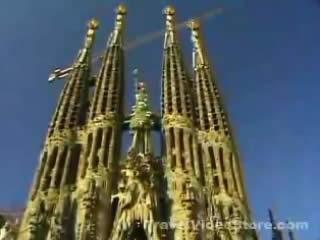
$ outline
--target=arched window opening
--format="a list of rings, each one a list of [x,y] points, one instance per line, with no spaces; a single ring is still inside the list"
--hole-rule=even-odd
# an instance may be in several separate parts
[[[128,239],[131,240],[148,240],[147,236],[143,228],[143,224],[139,221],[137,221],[134,225],[130,232],[129,231],[129,235]]]

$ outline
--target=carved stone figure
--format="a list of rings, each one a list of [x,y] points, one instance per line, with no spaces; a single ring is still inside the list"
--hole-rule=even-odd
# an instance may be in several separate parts
[[[118,239],[120,235],[125,233],[129,234],[128,230],[132,228],[138,222],[140,222],[146,231],[147,235],[155,239],[159,238],[157,230],[153,224],[155,220],[156,200],[156,196],[154,186],[151,182],[151,175],[152,169],[150,164],[151,156],[140,153],[136,153],[133,151],[128,154],[127,162],[121,171],[120,181],[118,188],[118,193],[112,196],[112,200],[118,197],[118,204],[115,222],[118,227],[116,231],[112,232],[113,239]]]
[[[54,214],[51,221],[49,237],[50,240],[58,240],[63,239],[63,235],[65,231],[64,232],[62,217],[60,213],[58,212]]]

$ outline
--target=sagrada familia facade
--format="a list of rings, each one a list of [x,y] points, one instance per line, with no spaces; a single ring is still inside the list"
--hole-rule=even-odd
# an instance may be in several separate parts
[[[49,76],[49,81],[65,78],[66,82],[61,94],[47,135],[34,181],[16,239],[21,240],[155,240],[167,239],[178,240],[257,240],[256,230],[245,228],[245,223],[252,222],[245,189],[241,164],[235,145],[230,125],[217,84],[217,79],[209,63],[203,45],[199,22],[191,19],[189,25],[193,47],[193,73],[190,79],[187,73],[175,27],[175,9],[169,5],[164,11],[166,28],[163,51],[161,102],[161,116],[153,113],[148,103],[148,93],[146,85],[141,81],[136,81],[135,102],[130,116],[125,116],[123,111],[125,78],[124,45],[125,18],[127,11],[124,5],[117,7],[115,26],[109,37],[99,72],[96,78],[91,75],[92,51],[98,26],[98,20],[90,20],[84,43],[72,65],[66,69],[57,69]],[[122,134],[129,129],[133,136],[132,141],[125,158],[121,157]],[[161,135],[161,156],[154,156],[151,131],[159,131]],[[93,93],[89,94],[91,88]]]

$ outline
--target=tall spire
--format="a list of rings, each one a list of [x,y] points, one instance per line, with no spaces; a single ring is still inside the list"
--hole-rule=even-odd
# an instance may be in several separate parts
[[[223,135],[228,135],[229,131],[226,117],[225,110],[222,104],[221,98],[217,84],[217,81],[215,76],[210,68],[203,44],[202,35],[200,31],[200,22],[197,20],[191,20],[189,24],[191,31],[191,39],[193,43],[193,59],[194,77],[194,81],[197,99],[197,115],[198,125],[201,130],[212,130],[218,132]]]
[[[62,173],[63,169],[63,163],[66,159],[67,150],[63,145],[70,143],[72,145],[76,144],[77,133],[75,130],[83,123],[85,115],[88,92],[88,80],[90,75],[91,53],[96,31],[99,25],[97,20],[93,19],[88,23],[88,31],[85,40],[84,46],[80,51],[75,61],[71,67],[64,71],[57,72],[52,76],[51,80],[60,77],[68,77],[67,82],[62,92],[51,124],[49,130],[47,141],[41,157],[41,161],[32,194],[33,198],[40,185],[42,190],[46,190],[50,186],[54,186],[58,187],[60,181],[74,182],[70,178],[72,174]],[[58,162],[57,158],[61,158]],[[56,145],[62,145],[62,146],[54,146]]]
[[[197,179],[199,176],[199,163],[196,155],[197,151],[197,144],[194,131],[194,117],[191,82],[187,75],[186,69],[183,62],[182,52],[175,29],[175,10],[172,6],[168,6],[163,12],[166,19],[166,27],[164,45],[162,80],[162,127],[164,138],[166,153],[165,159],[166,161],[166,172],[168,184],[168,189],[170,201],[171,217],[170,221],[177,222],[183,224],[183,228],[175,229],[173,233],[175,239],[199,239],[201,234],[199,229],[192,229],[187,223],[199,221],[198,217],[200,192],[199,185]]]
[[[49,131],[49,136],[51,136],[54,132],[76,127],[84,123],[87,104],[89,78],[90,76],[91,61],[92,49],[95,37],[96,31],[100,23],[96,19],[92,19],[88,25],[88,31],[85,39],[84,46],[79,52],[72,66],[66,69],[62,70],[58,68],[49,76],[49,82],[51,82],[58,78],[63,78],[67,77],[67,81],[60,97]]]
[[[70,223],[70,220],[65,221],[58,216],[64,216],[63,219],[69,218],[72,213],[71,202],[71,196],[75,185],[81,148],[79,133],[80,129],[85,122],[91,63],[91,53],[96,31],[99,25],[96,19],[92,19],[89,23],[84,45],[80,50],[77,57],[71,67],[64,70],[56,69],[54,73],[49,76],[49,82],[59,78],[63,78],[67,77],[67,81],[62,91],[49,131],[44,148],[40,157],[40,162],[32,188],[28,205],[24,215],[18,239],[25,239],[46,238],[48,235],[62,238],[62,232],[58,230],[64,228]],[[71,229],[65,231],[65,234],[70,233]]]
[[[80,171],[79,172],[81,177],[84,177],[88,168],[97,171],[98,165],[104,166],[108,168],[110,164],[114,164],[115,159],[113,155],[120,151],[119,144],[121,134],[118,130],[121,128],[123,115],[122,108],[124,77],[124,61],[123,38],[123,33],[124,17],[128,11],[124,5],[119,5],[116,11],[116,19],[114,28],[109,37],[107,44],[107,48],[95,83],[95,87],[89,111],[88,122],[86,127],[87,129],[87,151],[85,155],[86,160],[81,163]],[[100,151],[106,151],[106,148],[110,148],[110,152],[98,159],[97,154],[100,148],[104,148]]]
[[[124,70],[124,61],[123,38],[124,22],[125,16],[127,12],[127,8],[123,5],[119,5],[116,11],[116,18],[114,28],[109,37],[105,54],[104,55],[103,62],[98,75],[95,86],[95,91],[93,97],[89,115],[89,120],[93,120],[97,117],[101,117],[101,115],[109,116],[112,121],[112,115],[116,113],[122,113],[122,100],[123,92]]]
[[[193,86],[195,90],[196,102],[195,106],[197,123],[196,123],[199,146],[198,147],[198,158],[202,160],[205,171],[203,171],[204,183],[206,190],[206,207],[207,219],[215,218],[225,224],[225,230],[218,233],[221,238],[226,237],[229,239],[246,239],[245,236],[256,239],[256,232],[242,229],[235,231],[229,228],[229,224],[240,219],[241,221],[250,222],[251,218],[243,182],[241,164],[237,152],[230,134],[227,118],[218,87],[216,77],[213,73],[206,54],[200,29],[200,24],[198,20],[190,20],[189,27],[191,31],[191,40],[193,44],[193,60],[194,76]]]
[[[116,11],[116,18],[114,27],[108,39],[106,49],[100,69],[97,77],[89,111],[88,121],[85,130],[84,143],[85,149],[81,155],[78,179],[79,193],[78,197],[80,206],[77,215],[77,239],[82,240],[95,236],[100,239],[107,239],[110,234],[112,225],[111,213],[112,209],[110,201],[115,179],[120,157],[123,114],[122,104],[124,96],[124,57],[123,42],[124,20],[127,10],[124,5],[119,5]],[[100,209],[104,209],[102,214]]]
[[[189,126],[191,126],[193,121],[193,115],[191,91],[189,78],[188,78],[184,64],[181,50],[177,35],[175,31],[175,9],[171,6],[169,6],[163,10],[166,20],[166,26],[164,46],[163,66],[162,85],[162,113],[165,121],[170,121],[172,115],[175,115]]]

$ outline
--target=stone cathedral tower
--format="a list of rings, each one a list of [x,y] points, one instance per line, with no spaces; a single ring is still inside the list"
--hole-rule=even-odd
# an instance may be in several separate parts
[[[136,100],[130,116],[125,116],[123,112],[125,73],[123,38],[125,25],[126,8],[121,5],[117,8],[115,26],[109,37],[100,69],[96,78],[91,76],[92,49],[98,24],[96,20],[90,21],[84,43],[72,65],[64,70],[56,69],[49,79],[65,78],[66,82],[60,97],[50,126],[18,236],[19,240],[43,240],[47,239],[64,240],[132,240],[136,239],[209,240],[257,240],[256,232],[246,229],[243,224],[252,222],[245,190],[240,161],[234,143],[230,126],[217,84],[217,79],[208,61],[202,39],[199,22],[192,20],[189,25],[193,47],[193,73],[191,78],[187,73],[175,27],[175,8],[167,7],[164,11],[166,28],[163,51],[161,102],[162,107],[161,116],[154,114],[148,104],[147,88],[144,83],[136,80]],[[124,149],[127,153],[124,159],[121,158],[122,133],[128,129],[132,132],[133,139],[129,149]],[[152,131],[160,131],[162,137],[161,146],[153,146],[151,135]],[[153,147],[162,148],[162,156],[154,156]],[[88,92],[93,87],[92,95]]]

